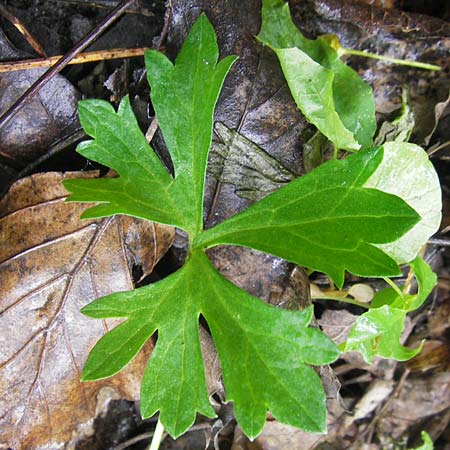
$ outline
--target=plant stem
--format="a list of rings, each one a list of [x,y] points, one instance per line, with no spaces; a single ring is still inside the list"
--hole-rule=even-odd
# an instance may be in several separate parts
[[[423,69],[437,71],[441,70],[440,66],[435,65],[416,61],[399,59],[381,55],[374,54],[366,51],[362,51],[341,47],[341,54],[347,54],[352,55],[381,60],[395,64],[413,67]]]
[[[159,418],[158,419],[158,420],[149,449],[147,450],[158,450],[164,433],[164,427],[161,422]]]
[[[361,302],[346,297],[330,296],[313,296],[312,298],[313,302],[315,300],[325,300],[338,301],[354,305],[361,307],[365,309],[369,309],[371,308],[367,305]]]
[[[388,284],[396,291],[399,296],[403,298],[404,296],[404,294],[394,281],[387,277],[383,277],[384,281]]]

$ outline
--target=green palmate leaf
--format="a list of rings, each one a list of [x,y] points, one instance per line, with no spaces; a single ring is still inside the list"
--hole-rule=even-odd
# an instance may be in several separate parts
[[[364,184],[376,169],[383,157],[383,150],[379,148],[360,152],[340,161],[329,161],[310,173],[290,183],[244,211],[202,234],[199,238],[198,245],[209,246],[221,244],[233,244],[251,247],[286,259],[309,268],[327,273],[338,285],[342,287],[345,269],[362,276],[390,276],[399,274],[398,266],[393,260],[373,245],[394,240],[418,222],[418,215],[399,198],[376,190],[364,188]]]
[[[83,373],[83,380],[93,380],[110,376],[125,366],[136,354],[149,337],[158,329],[158,341],[144,376],[141,392],[142,414],[148,418],[160,409],[162,423],[174,437],[180,435],[194,422],[196,411],[211,417],[215,413],[209,404],[199,342],[198,321],[201,313],[207,320],[217,347],[222,366],[224,381],[227,388],[227,399],[233,401],[238,422],[247,435],[254,437],[261,431],[268,408],[279,420],[312,432],[323,432],[326,428],[325,396],[319,378],[307,364],[326,364],[335,360],[339,353],[333,343],[317,329],[308,328],[313,310],[289,311],[268,306],[227,281],[215,270],[203,252],[194,252],[182,269],[158,283],[130,292],[114,294],[95,301],[83,309],[83,313],[95,318],[127,317],[127,321],[103,337],[90,354]]]
[[[82,180],[70,180],[64,185],[72,194],[68,201],[95,201],[103,203],[88,210],[83,217],[100,217],[118,213],[127,214],[181,227],[192,234],[202,229],[203,188],[208,151],[211,143],[213,111],[224,79],[235,57],[228,57],[218,63],[218,49],[214,30],[204,15],[200,17],[192,29],[187,40],[174,65],[163,54],[153,51],[146,53],[146,62],[149,68],[148,74],[152,89],[152,102],[174,164],[175,181],[169,174],[149,145],[140,131],[127,98],[122,101],[117,115],[108,103],[97,100],[90,100],[80,103],[80,119],[85,131],[95,140],[82,143],[77,150],[86,157],[113,168],[121,176],[117,179],[90,180],[89,184]]]
[[[363,151],[342,161],[333,161],[282,188],[245,212],[205,232],[202,225],[205,171],[211,139],[213,110],[224,78],[233,60],[231,56],[218,63],[218,49],[214,32],[205,16],[201,16],[195,24],[174,64],[156,52],[147,53],[146,60],[153,104],[174,166],[173,179],[147,143],[139,129],[127,98],[123,100],[117,113],[104,101],[85,101],[80,106],[80,116],[84,129],[94,139],[79,145],[78,152],[112,168],[120,175],[116,179],[74,180],[65,184],[72,193],[70,201],[98,202],[84,217],[98,217],[120,213],[175,225],[188,232],[191,244],[186,264],[176,273],[158,282],[131,292],[118,293],[98,300],[83,309],[84,313],[95,318],[119,317],[126,320],[103,337],[91,352],[83,372],[83,380],[94,380],[111,376],[121,370],[136,355],[147,340],[158,330],[158,341],[146,368],[141,390],[141,410],[145,418],[160,410],[160,421],[172,436],[179,436],[193,423],[197,412],[211,417],[214,413],[208,399],[198,333],[200,315],[207,321],[219,354],[228,400],[233,401],[238,422],[247,435],[254,438],[263,427],[267,409],[280,420],[312,432],[324,432],[326,428],[325,396],[318,377],[309,365],[327,364],[335,360],[340,352],[318,329],[308,328],[313,310],[287,311],[268,306],[227,281],[213,268],[205,254],[205,247],[225,243],[251,246],[328,273],[341,285],[345,269],[364,275],[396,275],[399,271],[397,264],[374,245],[396,240],[418,221],[418,214],[399,197],[363,186],[383,159],[383,149]],[[276,169],[270,160],[259,154],[258,165]]]
[[[417,145],[403,142],[388,142],[383,145],[385,156],[379,167],[366,183],[365,187],[370,187],[393,194],[401,198],[419,213],[422,218],[414,227],[399,239],[378,247],[384,251],[400,264],[409,262],[414,259],[424,244],[438,229],[441,219],[441,211],[442,207],[440,181],[437,174],[425,151]]]
[[[361,147],[370,147],[376,127],[374,100],[371,89],[353,70],[340,60],[338,54],[325,39],[310,40],[303,36],[292,21],[288,4],[281,0],[263,0],[262,25],[258,39],[276,52],[292,94],[299,108],[307,118],[312,123],[339,148],[350,150],[357,150]]]

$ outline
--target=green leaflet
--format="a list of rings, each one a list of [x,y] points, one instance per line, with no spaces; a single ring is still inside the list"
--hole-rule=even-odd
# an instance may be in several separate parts
[[[349,334],[346,342],[340,346],[344,352],[353,351],[357,351],[361,353],[364,358],[368,363],[372,362],[374,356],[379,356],[385,358],[391,358],[400,361],[404,361],[410,359],[416,355],[421,351],[422,345],[415,349],[411,349],[401,345],[399,339],[404,327],[406,315],[406,311],[394,308],[386,305],[379,308],[370,309],[369,311],[358,317]]]
[[[302,113],[331,141],[339,148],[353,151],[371,146],[376,126],[374,101],[371,89],[353,70],[340,60],[337,52],[322,38],[311,40],[304,37],[294,24],[291,18],[288,4],[281,0],[263,0],[262,25],[258,39],[276,52],[293,97]]]
[[[387,288],[376,293],[371,304],[371,308],[377,308],[381,306],[386,305],[409,312],[418,309],[425,301],[437,283],[437,277],[430,267],[422,258],[418,256],[411,262],[409,264],[417,281],[418,287],[418,292],[415,294],[409,294],[403,293],[400,295],[394,288]]]
[[[152,87],[151,96],[154,108],[175,168],[175,180],[172,179],[140,131],[127,98],[123,99],[117,115],[108,103],[97,100],[81,101],[79,112],[83,129],[96,140],[81,143],[77,151],[87,157],[112,168],[121,176],[117,179],[102,179],[87,183],[82,180],[72,180],[65,182],[65,186],[72,194],[68,201],[94,201],[102,203],[87,210],[82,216],[92,218],[121,213],[180,227],[192,235],[202,230],[203,190],[207,157],[212,137],[213,110],[225,77],[235,58],[230,56],[217,63],[218,51],[215,33],[204,15],[192,29],[174,65],[163,55],[153,50],[145,54],[149,80]]]
[[[434,449],[434,445],[432,440],[428,434],[427,432],[423,431],[421,433],[421,437],[423,441],[423,445],[414,449],[411,450],[432,450]]]
[[[94,380],[111,376],[123,368],[137,353],[149,336],[158,330],[158,341],[150,359],[141,388],[142,417],[150,417],[160,409],[162,423],[174,437],[180,435],[194,422],[196,411],[211,417],[215,414],[209,404],[199,342],[198,323],[200,313],[207,320],[219,353],[228,400],[233,400],[237,420],[247,436],[256,437],[262,429],[268,408],[281,421],[311,432],[323,432],[326,428],[325,397],[319,377],[307,364],[322,365],[333,361],[340,355],[333,343],[317,329],[308,328],[312,315],[312,308],[301,311],[289,311],[272,307],[251,296],[222,277],[210,263],[203,251],[193,253],[181,270],[157,283],[130,292],[118,293],[96,300],[81,311],[93,318],[128,317],[127,321],[103,337],[91,352],[83,373],[83,380]]]
[[[114,294],[97,300],[82,310],[93,318],[122,317],[127,320],[105,335],[92,350],[83,372],[83,380],[94,380],[111,376],[121,370],[137,353],[152,334],[158,331],[158,342],[149,360],[141,388],[141,410],[145,418],[160,410],[162,424],[174,438],[182,433],[194,422],[197,411],[211,417],[214,413],[208,401],[198,331],[200,314],[207,320],[220,358],[228,399],[233,401],[237,420],[246,434],[253,438],[262,430],[267,408],[280,420],[312,432],[324,432],[326,428],[325,396],[318,377],[309,365],[330,363],[338,357],[339,351],[331,341],[317,329],[308,328],[313,310],[287,311],[268,306],[227,281],[211,265],[204,252],[206,247],[222,243],[236,243],[271,252],[327,273],[342,285],[344,270],[376,276],[398,274],[396,262],[373,245],[397,239],[418,221],[418,215],[401,198],[362,186],[382,161],[383,149],[363,151],[344,160],[328,162],[305,177],[290,183],[245,212],[208,231],[203,231],[202,217],[205,170],[211,138],[213,110],[224,78],[233,60],[231,56],[218,63],[218,49],[214,31],[203,14],[194,25],[174,65],[164,56],[151,51],[146,58],[153,104],[174,165],[175,174],[173,179],[145,140],[136,123],[128,99],[123,100],[117,113],[104,101],[84,101],[80,107],[80,119],[93,140],[80,144],[77,151],[116,170],[119,178],[94,180],[72,180],[64,185],[72,192],[69,201],[98,202],[84,217],[99,217],[121,213],[178,226],[188,232],[191,245],[186,265],[174,274],[156,283],[128,292]],[[276,168],[265,158],[258,158],[261,165]]]
[[[347,341],[341,345],[342,351],[359,351],[367,362],[371,362],[374,356],[378,356],[386,358],[391,358],[401,361],[407,360],[413,357],[421,351],[422,345],[415,349],[407,348],[400,344],[400,339],[404,326],[407,312],[413,311],[421,306],[437,283],[437,277],[422,258],[418,257],[410,264],[418,283],[418,293],[413,295],[404,293],[401,295],[392,288],[384,289],[375,295],[369,311],[358,317],[349,334]]]
[[[241,213],[204,232],[195,245],[210,246],[225,244],[248,246],[283,258],[309,268],[327,273],[340,288],[343,283],[345,270],[363,276],[391,276],[400,274],[397,264],[374,245],[395,240],[418,221],[418,215],[399,198],[376,190],[364,188],[364,184],[376,169],[383,157],[383,150],[379,148],[360,152],[341,160],[329,161],[303,177],[297,179],[253,205]]]
[[[155,153],[150,147],[140,130],[130,105],[129,98],[125,97],[121,102],[117,114],[109,103],[101,100],[86,100],[79,102],[79,117],[84,130],[95,139],[83,142],[76,147],[78,152],[87,158],[101,163],[116,170],[120,177],[91,180],[81,179],[66,180],[63,185],[72,193],[67,201],[90,202],[99,202],[100,204],[88,209],[83,213],[82,218],[96,218],[121,213],[169,224],[180,225],[183,221],[179,214],[173,199],[167,192],[174,181]]]

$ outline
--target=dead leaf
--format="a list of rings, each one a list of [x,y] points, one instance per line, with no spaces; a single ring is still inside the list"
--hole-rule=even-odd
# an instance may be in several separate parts
[[[317,447],[319,443],[324,441],[324,436],[305,432],[292,426],[285,425],[277,421],[267,421],[261,434],[255,441],[256,447],[261,450],[311,450]]]
[[[55,75],[47,85],[43,87],[33,100],[29,102],[8,122],[0,130],[1,152],[16,162],[20,166],[24,166],[45,153],[52,144],[75,131],[79,126],[77,115],[77,103],[79,95],[74,87],[62,75]],[[4,113],[45,71],[45,69],[34,69],[7,73],[0,76],[0,114]]]
[[[117,321],[98,321],[87,318],[79,312],[80,308],[100,296],[133,288],[131,272],[134,265],[140,265],[144,274],[150,273],[157,262],[170,246],[174,233],[172,228],[124,216],[118,216],[101,220],[80,221],[79,217],[87,204],[63,202],[67,194],[60,181],[67,178],[96,175],[75,173],[66,174],[46,173],[25,178],[14,185],[0,204],[0,287],[0,393],[0,448],[5,445],[17,450],[61,448],[61,444],[67,441],[96,416],[97,397],[102,387],[111,390],[109,397],[137,399],[141,376],[152,345],[148,345],[128,368],[113,378],[92,383],[80,383],[80,373],[90,349]]]
[[[230,129],[220,122],[216,122],[215,131],[222,143],[215,143],[211,149],[208,172],[223,183],[229,183],[233,185],[237,194],[241,197],[257,201],[293,180],[295,176],[261,148],[237,132]]]
[[[397,440],[402,436],[411,434],[410,432],[416,426],[418,422],[428,419],[435,415],[444,414],[446,409],[450,408],[450,372],[445,372],[424,376],[418,377],[411,375],[406,380],[399,394],[390,403],[382,418],[379,420],[378,431]]]
[[[426,340],[423,345],[422,351],[412,359],[405,363],[406,368],[412,372],[426,372],[432,370],[440,371],[441,370],[450,371],[450,344],[447,340],[443,341],[437,340]]]
[[[357,317],[353,314],[345,310],[325,310],[318,322],[325,334],[333,340],[338,345],[345,341],[346,341],[349,332]]]
[[[450,92],[446,100],[437,103],[434,108],[434,117],[430,115],[434,120],[431,124],[430,130],[429,130],[427,135],[423,139],[423,145],[428,146],[439,124],[439,122],[445,111],[448,107],[450,103]]]

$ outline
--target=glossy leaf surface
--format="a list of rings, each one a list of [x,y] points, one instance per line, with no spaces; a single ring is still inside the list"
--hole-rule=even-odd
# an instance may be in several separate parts
[[[114,294],[96,301],[84,308],[83,313],[95,318],[127,317],[127,321],[103,337],[91,352],[83,373],[83,380],[93,380],[114,375],[133,359],[146,340],[157,330],[159,338],[148,364],[141,390],[142,415],[148,418],[160,409],[162,422],[174,437],[181,434],[195,421],[196,411],[211,417],[215,414],[209,403],[199,342],[198,321],[200,314],[204,316],[211,330],[220,358],[228,399],[234,402],[237,420],[247,435],[254,437],[262,430],[268,408],[281,421],[311,432],[322,432],[326,429],[325,418],[325,397],[319,377],[307,364],[321,365],[334,361],[339,355],[337,348],[321,331],[308,327],[312,316],[312,308],[301,311],[289,311],[272,307],[251,296],[222,277],[211,264],[203,252],[193,253],[182,269],[161,281],[134,291]]]
[[[330,140],[339,148],[353,151],[371,146],[376,127],[374,102],[371,89],[353,70],[340,60],[336,51],[322,38],[311,40],[304,37],[292,21],[288,4],[281,0],[263,0],[262,25],[258,38],[263,43],[273,49],[279,58],[283,71],[297,105],[304,115]]]
[[[349,334],[347,342],[342,345],[343,351],[360,351],[367,362],[371,362],[374,356],[378,356],[403,361],[410,359],[420,352],[422,345],[415,349],[411,349],[400,344],[401,334],[404,328],[407,313],[420,307],[424,302],[436,284],[437,278],[423,258],[417,257],[410,265],[417,280],[418,286],[417,294],[400,293],[391,287],[376,293],[369,311],[358,317]]]
[[[119,317],[127,320],[103,337],[91,352],[83,373],[83,380],[95,380],[112,376],[127,365],[151,336],[158,330],[158,341],[147,366],[141,389],[141,412],[146,418],[160,410],[162,424],[173,437],[179,436],[193,423],[197,412],[211,417],[214,413],[208,398],[198,332],[200,314],[207,322],[219,354],[228,400],[233,401],[238,423],[248,436],[255,437],[262,429],[268,408],[278,420],[313,432],[326,432],[325,396],[319,378],[309,365],[327,364],[335,360],[340,353],[333,343],[317,329],[308,328],[313,310],[288,311],[271,307],[230,283],[214,269],[205,254],[206,247],[222,243],[247,245],[326,272],[342,285],[345,270],[377,276],[399,274],[396,262],[373,245],[397,239],[417,222],[418,215],[400,198],[363,186],[382,160],[383,149],[364,151],[340,161],[329,162],[307,176],[294,181],[242,213],[207,231],[203,231],[203,196],[205,172],[212,132],[212,115],[222,82],[233,60],[231,56],[218,63],[218,49],[213,29],[205,16],[199,16],[174,64],[154,51],[146,56],[153,105],[174,165],[174,179],[170,176],[139,130],[128,101],[124,99],[117,113],[105,102],[91,101],[80,108],[83,125],[94,140],[80,145],[79,152],[115,169],[120,178],[93,180],[90,184],[78,179],[65,184],[73,193],[70,200],[99,202],[84,217],[93,217],[122,213],[177,225],[188,233],[191,245],[185,265],[176,273],[153,284],[129,292],[112,294],[82,309],[85,314],[95,318]]]
[[[410,359],[419,353],[422,345],[415,349],[411,349],[400,344],[399,338],[403,330],[406,315],[406,311],[394,308],[386,305],[381,307],[372,309],[365,313],[357,319],[350,332],[343,351],[357,351],[361,353],[364,358],[368,363],[372,362],[374,356],[379,356],[385,358],[391,358],[400,361],[404,361]]]
[[[418,215],[399,198],[376,190],[364,188],[364,184],[376,169],[383,157],[383,149],[373,149],[352,155],[344,160],[327,162],[312,172],[292,182],[253,205],[243,212],[225,221],[201,235],[198,244],[209,246],[221,244],[231,244],[251,247],[286,259],[309,268],[327,273],[338,285],[342,286],[345,270],[363,276],[391,276],[399,274],[398,266],[392,259],[373,245],[394,240],[418,222]]]

